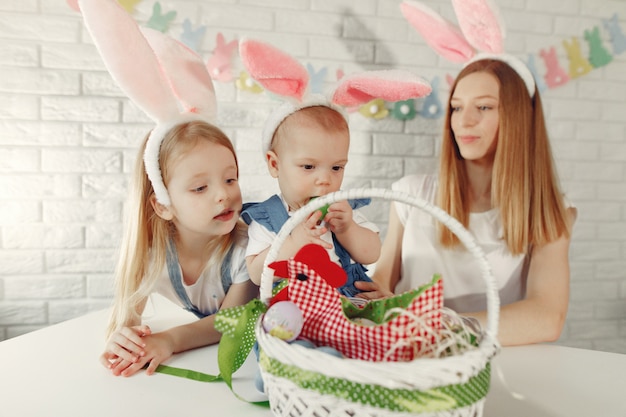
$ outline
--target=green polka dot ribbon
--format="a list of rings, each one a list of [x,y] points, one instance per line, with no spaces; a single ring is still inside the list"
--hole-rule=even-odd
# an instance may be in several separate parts
[[[316,392],[323,395],[333,396],[346,401],[397,412],[419,413],[443,411],[468,407],[485,397],[489,391],[490,383],[490,363],[484,369],[464,383],[436,387],[425,391],[405,389],[391,389],[373,384],[359,383],[344,379],[328,376],[282,363],[268,356],[261,350],[259,364],[264,371],[276,377],[288,380],[302,389]]]
[[[187,369],[161,365],[157,367],[156,372],[204,382],[224,381],[239,399],[247,401],[233,391],[232,382],[232,375],[242,366],[249,354],[256,340],[254,333],[254,328],[259,316],[268,308],[260,300],[255,299],[244,305],[220,310],[215,316],[215,328],[222,333],[218,349],[218,363],[220,374],[216,375],[207,374]],[[253,404],[268,405],[267,401],[252,402]]]
[[[242,365],[245,361],[256,341],[254,333],[254,328],[259,316],[267,310],[267,306],[258,299],[254,299],[244,306],[238,306],[221,310],[216,315],[214,327],[223,334],[218,347],[218,363],[220,374],[212,375],[188,369],[174,367],[166,365],[158,365],[156,372],[203,382],[224,381],[238,398],[247,401],[234,392],[232,386],[232,376]],[[274,295],[287,286],[289,280],[283,279],[275,283],[272,291]],[[254,404],[268,405],[268,401],[261,401]]]

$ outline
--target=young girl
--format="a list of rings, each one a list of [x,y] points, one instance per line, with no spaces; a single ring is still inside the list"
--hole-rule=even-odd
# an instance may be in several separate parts
[[[152,374],[158,365],[175,353],[218,342],[221,335],[214,327],[214,315],[219,309],[244,304],[255,296],[257,288],[249,279],[245,265],[244,250],[247,242],[245,225],[238,219],[242,204],[242,199],[237,180],[238,174],[237,160],[231,142],[219,129],[205,122],[195,121],[175,126],[163,139],[159,157],[162,173],[171,201],[170,205],[166,206],[158,202],[146,173],[141,151],[135,167],[134,179],[128,204],[129,213],[116,274],[116,288],[114,308],[108,329],[109,337],[100,361],[116,375],[130,376],[149,362],[147,373]],[[203,319],[153,334],[147,325],[141,325],[141,315],[149,294],[155,290]]]
[[[258,289],[247,277],[244,254],[246,244],[245,227],[239,220],[242,199],[238,183],[238,166],[234,150],[229,140],[212,122],[216,117],[216,104],[212,81],[201,58],[182,44],[157,31],[140,27],[115,0],[79,0],[81,14],[107,68],[120,87],[156,124],[144,142],[137,161],[128,209],[127,222],[116,274],[116,292],[106,347],[99,360],[116,375],[130,376],[147,365],[147,374],[153,373],[159,364],[175,353],[216,342],[221,338],[214,326],[214,315],[219,309],[246,303],[256,295]],[[141,316],[149,294],[155,290],[202,319],[155,334],[141,322]]]
[[[461,71],[451,88],[443,136],[438,176],[407,176],[393,185],[395,189],[415,195],[440,206],[470,230],[486,254],[498,286],[501,304],[498,337],[504,346],[557,340],[564,324],[569,298],[569,267],[568,252],[576,211],[566,200],[560,190],[546,129],[541,100],[531,73],[519,59],[506,54],[495,53],[485,57],[478,56]],[[445,304],[460,313],[486,321],[484,285],[476,262],[450,231],[419,210],[400,204],[391,204],[388,231],[374,277],[382,290],[399,292],[416,287],[435,272],[443,275]],[[411,4],[406,3],[405,14],[411,23],[431,18],[433,12],[423,15],[418,11],[410,11]],[[451,34],[445,51],[462,49],[453,43]],[[460,20],[476,15],[456,12]],[[472,28],[490,26],[483,23],[465,26]]]

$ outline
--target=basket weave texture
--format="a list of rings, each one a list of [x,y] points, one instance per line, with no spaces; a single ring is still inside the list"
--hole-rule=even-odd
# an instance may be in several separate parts
[[[268,266],[276,259],[279,249],[292,230],[316,210],[330,203],[354,198],[375,198],[408,204],[427,212],[451,230],[479,262],[486,289],[488,317],[483,337],[478,347],[459,354],[440,358],[420,358],[407,362],[378,362],[334,357],[325,353],[295,344],[290,344],[265,332],[259,320],[254,330],[260,349],[259,364],[272,411],[276,416],[293,417],[348,416],[352,417],[415,416],[481,416],[490,381],[490,360],[498,353],[497,331],[499,316],[499,301],[497,288],[489,265],[482,250],[476,243],[471,233],[444,211],[424,200],[399,192],[387,189],[354,189],[336,192],[313,200],[294,214],[281,229],[267,256],[261,280],[260,295],[263,302],[268,305],[272,296],[273,270]]]

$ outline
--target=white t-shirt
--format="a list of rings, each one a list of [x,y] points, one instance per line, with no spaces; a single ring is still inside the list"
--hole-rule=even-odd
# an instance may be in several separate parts
[[[205,314],[213,314],[218,311],[225,297],[225,293],[221,280],[221,265],[211,264],[207,264],[197,281],[192,285],[188,285],[183,282],[183,286],[192,304]],[[248,240],[244,238],[240,238],[235,244],[232,253],[230,273],[231,274],[232,284],[242,283],[248,281],[249,277],[245,261],[245,248]],[[181,307],[185,307],[180,300],[175,290],[172,285],[168,274],[167,267],[164,267],[163,271],[159,277],[155,287],[155,291]]]
[[[401,278],[396,287],[397,293],[415,288],[429,281],[436,272],[443,277],[444,297],[444,305],[460,313],[486,310],[486,286],[476,259],[462,245],[453,249],[442,248],[438,240],[436,223],[433,216],[418,208],[400,203],[394,203],[401,222],[405,227],[402,242],[402,255]],[[491,267],[499,292],[501,305],[509,304],[524,298],[527,275],[527,258],[525,254],[512,256],[502,238],[502,227],[498,208],[479,213],[470,213],[469,230],[473,233],[478,245],[482,248]],[[402,178],[392,185],[392,189],[410,194],[435,204],[437,184],[437,176],[413,175]]]
[[[265,227],[254,220],[249,226],[248,231],[249,240],[245,256],[257,255],[272,245],[277,235],[278,234],[269,230]],[[353,210],[353,220],[359,225],[377,233],[380,231],[375,224],[369,221],[357,210]],[[340,265],[340,263],[333,246],[328,251],[331,260]],[[332,233],[329,231],[320,237],[325,241],[333,245]],[[288,206],[281,195],[279,196],[286,210],[288,210]],[[294,211],[288,211],[289,216],[293,215]]]

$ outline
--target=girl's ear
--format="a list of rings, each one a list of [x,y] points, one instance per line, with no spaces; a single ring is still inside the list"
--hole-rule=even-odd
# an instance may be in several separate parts
[[[157,215],[165,221],[169,221],[173,220],[174,216],[172,211],[170,207],[162,204],[158,202],[155,194],[151,194],[150,201],[152,207]]]
[[[266,161],[269,173],[270,173],[273,178],[277,178],[279,169],[278,166],[279,163],[277,154],[276,153],[272,151],[268,151],[266,154]]]

